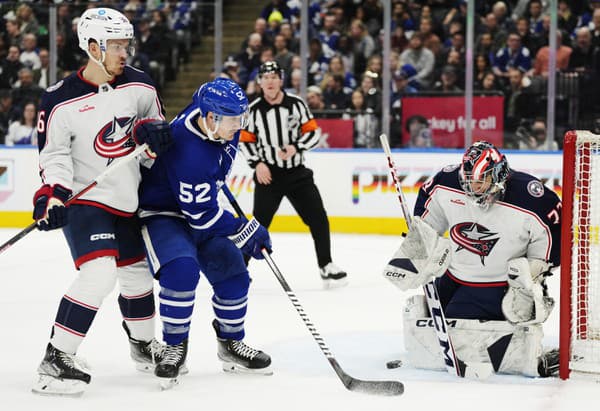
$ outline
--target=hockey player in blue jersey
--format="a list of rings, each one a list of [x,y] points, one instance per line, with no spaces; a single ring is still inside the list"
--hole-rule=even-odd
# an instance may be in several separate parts
[[[548,376],[557,371],[557,351],[553,350],[544,353],[542,349],[542,323],[548,318],[555,301],[548,295],[545,279],[551,268],[560,265],[560,227],[561,203],[557,195],[532,175],[510,169],[506,157],[489,142],[477,142],[467,149],[460,165],[447,166],[421,186],[416,203],[412,229],[384,271],[384,275],[402,290],[417,288],[434,278],[445,316],[453,321],[450,333],[458,358],[475,362],[491,362],[496,371],[534,376]],[[430,353],[439,353],[433,329],[421,326],[428,312],[423,295],[408,298],[404,321],[406,347],[413,365],[425,368],[443,368],[443,362]],[[447,230],[449,239],[442,237]]]
[[[78,274],[61,299],[44,357],[38,369],[39,377],[32,390],[39,394],[80,395],[92,378],[75,354],[91,327],[99,308],[118,280],[120,293],[118,299],[124,327],[129,337],[131,353],[137,368],[150,371],[161,358],[162,345],[155,339],[153,280],[147,265],[137,216],[140,163],[148,165],[152,158],[168,148],[171,137],[158,94],[149,76],[125,64],[133,37],[133,27],[123,14],[108,8],[90,8],[82,14],[78,26],[79,47],[88,54],[89,63],[83,68],[48,88],[42,97],[37,124],[39,163],[42,186],[35,192],[33,217],[41,230],[63,229]],[[123,165],[116,176],[111,175],[66,207],[65,203],[73,192],[79,192],[109,167],[112,162],[134,151],[136,144],[147,143],[153,151]]]
[[[203,85],[195,92],[192,103],[172,121],[171,128],[175,142],[173,149],[158,158],[152,168],[144,172],[140,193],[140,208],[139,215],[142,219],[145,246],[152,271],[160,284],[160,313],[163,326],[163,338],[167,345],[164,359],[156,366],[155,374],[162,379],[161,384],[176,378],[185,363],[188,346],[188,338],[199,273],[203,272],[213,289],[212,303],[215,315],[213,323],[218,342],[218,357],[224,364],[224,370],[267,374],[271,373],[269,356],[244,344],[244,327],[250,278],[241,252],[257,259],[262,259],[261,249],[272,250],[268,231],[253,218],[249,221],[236,217],[219,205],[217,196],[229,173],[236,154],[240,131],[246,123],[248,103],[245,93],[236,83],[228,79],[220,78]]]

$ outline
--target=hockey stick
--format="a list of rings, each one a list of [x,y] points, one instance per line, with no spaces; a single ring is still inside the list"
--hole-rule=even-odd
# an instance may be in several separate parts
[[[391,396],[400,395],[404,392],[404,387],[402,383],[397,381],[368,381],[355,378],[347,374],[341,367],[305,312],[298,299],[285,279],[283,275],[267,251],[262,248],[262,254],[265,260],[285,292],[321,350],[344,385],[348,390],[370,394]],[[223,185],[222,190],[240,218],[245,218],[245,215],[235,198],[226,185]]]
[[[66,206],[82,196],[92,189],[122,166],[137,156],[148,148],[147,144],[143,144],[139,146],[132,152],[126,156],[116,161],[95,178],[96,179],[81,190],[70,197],[65,203]],[[33,222],[0,246],[0,254],[1,254],[28,234],[37,228],[37,222]]]
[[[449,334],[447,328],[447,322],[441,304],[434,281],[432,280],[423,286],[425,295],[440,347],[441,353],[448,373],[463,377],[479,378],[481,379],[489,377],[493,372],[493,368],[491,364],[487,363],[466,363],[460,360],[457,356]],[[397,192],[403,215],[406,220],[409,231],[412,225],[412,215],[409,211],[401,186],[396,174],[396,170],[388,140],[386,134],[380,134],[380,140],[381,144],[387,157],[388,166]]]

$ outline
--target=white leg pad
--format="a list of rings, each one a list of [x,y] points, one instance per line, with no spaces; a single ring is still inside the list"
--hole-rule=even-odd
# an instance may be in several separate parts
[[[455,319],[447,319],[449,334],[452,340],[458,358],[466,362],[485,362],[500,365],[496,372],[532,376],[538,376],[537,368],[538,358],[542,352],[542,343],[543,333],[541,324],[525,326],[514,326],[505,321],[486,321]],[[418,295],[408,299],[404,314],[404,340],[410,364],[417,368],[440,370],[445,370],[432,319],[428,317],[426,304],[424,296]],[[494,357],[494,362],[490,357],[490,351]]]

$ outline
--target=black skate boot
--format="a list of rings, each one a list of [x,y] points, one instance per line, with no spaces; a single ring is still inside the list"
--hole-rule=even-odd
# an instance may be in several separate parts
[[[538,372],[541,377],[546,377],[557,376],[559,369],[559,349],[552,349],[552,350],[542,353],[538,361]]]
[[[152,372],[154,369],[156,364],[162,360],[163,354],[165,349],[165,345],[160,343],[154,338],[150,341],[143,341],[132,338],[129,330],[125,321],[123,321],[122,325],[128,337],[130,345],[130,355],[135,364],[137,370],[145,372]]]
[[[324,288],[326,289],[342,287],[347,285],[348,283],[347,273],[332,262],[331,262],[318,270],[323,281]]]
[[[184,373],[183,371],[187,372],[185,365],[185,361],[187,356],[188,344],[188,339],[186,339],[179,344],[175,345],[166,345],[161,362],[157,364],[154,370],[154,374],[161,379],[160,385],[163,390],[170,388],[178,383],[177,378],[180,373]]]
[[[214,319],[213,326],[217,334],[218,348],[217,356],[223,363],[223,370],[227,372],[240,373],[250,373],[268,375],[272,375],[272,370],[270,369],[271,357],[262,351],[254,349],[248,346],[241,340],[224,339],[219,337],[219,331],[218,322]]]
[[[44,358],[38,368],[39,379],[32,389],[32,392],[45,395],[55,395],[78,396],[82,395],[86,385],[90,383],[92,377],[85,370],[84,366],[78,360],[75,355],[69,354],[59,350],[50,343],[48,343]]]

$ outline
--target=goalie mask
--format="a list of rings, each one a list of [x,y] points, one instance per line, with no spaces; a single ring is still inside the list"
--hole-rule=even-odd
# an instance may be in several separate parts
[[[221,124],[228,129],[234,129],[238,130],[246,127],[248,123],[248,101],[245,93],[239,85],[232,80],[225,78],[218,78],[213,81],[204,84],[194,93],[193,100],[193,104],[200,109],[200,112],[204,126],[210,139],[217,140],[215,134]],[[206,118],[209,112],[212,112],[215,124],[214,128],[210,129],[206,122]]]
[[[467,149],[463,157],[459,175],[462,188],[473,201],[482,208],[486,208],[502,197],[506,189],[505,185],[510,173],[508,163],[505,156],[498,151],[495,146],[490,143],[484,141],[480,141],[475,143]]]

